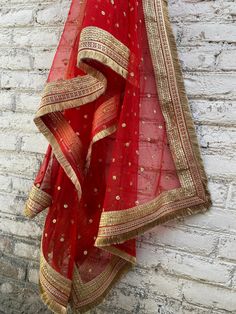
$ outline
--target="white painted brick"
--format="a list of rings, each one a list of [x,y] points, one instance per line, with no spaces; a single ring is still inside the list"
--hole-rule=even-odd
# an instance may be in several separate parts
[[[160,267],[164,269],[165,271],[177,276],[183,276],[199,280],[201,280],[223,284],[227,284],[230,278],[232,267],[230,267],[226,264],[220,263],[211,259],[202,258],[195,255],[185,254],[180,252],[176,252],[168,250],[161,250],[150,245],[142,243],[141,242],[137,249],[138,263],[139,265],[148,269],[151,268]]]
[[[8,133],[4,133],[0,131],[0,150],[14,150],[16,149],[17,137],[16,135]]]
[[[28,272],[28,277],[30,282],[37,284],[39,283],[39,268],[33,269],[34,268],[30,268]]]
[[[13,191],[12,190],[12,180],[10,176],[4,175],[0,175],[0,191],[9,192]]]
[[[236,310],[236,291],[222,288],[215,286],[213,286],[196,282],[185,282],[183,286],[183,293],[186,300],[191,303],[203,305],[208,307],[212,307],[215,309],[219,308],[229,311],[233,314]]]
[[[232,70],[236,70],[236,50],[232,50],[228,51],[222,51],[219,56],[218,61],[217,67],[220,69],[232,71]]]
[[[179,56],[183,70],[194,70],[198,69],[199,70],[203,70],[210,69],[214,67],[215,59],[215,51],[209,52],[210,51],[205,51],[202,49],[193,49],[189,51],[180,51]]]
[[[209,101],[195,100],[191,100],[190,102],[193,116],[195,121],[198,121],[202,123],[209,124],[209,123],[219,125],[223,124],[226,125],[234,125],[236,122],[236,102],[234,101]]]
[[[4,69],[10,69],[12,70],[17,69],[15,70],[22,69],[31,69],[31,60],[30,56],[27,52],[18,50],[20,51],[15,50],[11,51],[7,50],[4,50],[0,51],[0,67]]]
[[[226,1],[225,2],[219,1],[203,1],[205,2],[192,0],[188,1],[181,1],[178,0],[169,2],[169,7],[171,15],[173,20],[196,21],[194,22],[201,21],[217,21],[215,20],[224,21],[224,20],[228,21],[234,17],[234,12],[236,12],[236,7],[234,2],[230,2]]]
[[[220,232],[229,232],[233,234],[236,234],[236,212],[228,211],[212,207],[209,211],[205,212],[205,213],[187,217],[185,219],[185,224],[191,226],[199,227],[200,228],[204,228]]]
[[[149,243],[172,247],[178,250],[182,250],[194,253],[197,253],[205,255],[210,255],[214,251],[217,239],[217,238],[210,234],[205,233],[201,234],[195,232],[179,230],[179,229],[168,228],[160,225],[154,228],[152,232],[147,233],[140,238]]]
[[[16,110],[18,111],[25,112],[33,114],[36,113],[37,110],[39,106],[40,99],[40,95],[39,95],[36,93],[22,91],[20,94],[16,94]]]
[[[23,113],[3,112],[1,116],[1,122],[0,126],[2,130],[6,131],[7,130],[19,130],[25,132],[38,132],[38,130],[33,121],[33,114]]]
[[[212,197],[213,206],[222,207],[224,207],[226,203],[227,196],[229,187],[229,185],[227,182],[221,181],[217,181],[209,180],[208,185],[209,190]]]
[[[236,185],[234,184],[233,183],[230,187],[229,196],[227,203],[227,208],[234,209],[235,211],[236,207]]]
[[[219,257],[223,259],[232,260],[236,261],[236,236],[232,237],[221,237],[219,244]]]
[[[31,259],[35,260],[39,260],[39,247],[32,245],[20,242],[17,242],[15,245],[14,250],[14,254],[17,256]],[[36,244],[39,245],[39,243]]]
[[[200,74],[185,75],[185,83],[186,89],[189,95],[194,96],[200,96],[198,95],[210,97],[213,95],[216,99],[216,97],[228,96],[231,95],[232,97],[236,96],[235,83],[236,78],[236,74],[228,74],[216,73],[208,74],[198,73]]]
[[[22,215],[23,210],[21,209],[25,207],[24,206],[25,200],[20,197],[21,196],[9,194],[3,193],[5,194],[0,194],[0,202],[2,205],[0,209],[0,212],[8,213],[9,214]]]
[[[13,43],[19,47],[31,46],[36,47],[53,47],[57,46],[58,42],[58,34],[53,28],[52,30],[48,29],[39,28],[37,29],[28,28],[26,29],[15,29],[13,35]]]
[[[170,297],[181,300],[181,285],[180,281],[176,278],[168,275],[159,270],[159,271],[155,272],[154,270],[144,271],[146,270],[140,271],[137,270],[136,272],[132,271],[126,274],[126,275],[122,280],[121,278],[121,283],[127,282],[127,284],[138,288],[142,288],[147,289],[150,293],[155,294],[162,296]]]
[[[24,175],[24,177],[32,178],[36,173],[39,166],[38,159],[34,156],[21,153],[16,154],[13,152],[6,152],[0,151],[0,170],[2,173],[13,174]]]
[[[8,12],[6,12],[2,11],[0,15],[0,25],[9,26],[20,26],[27,25],[31,23],[33,19],[33,14],[32,10],[26,9],[22,9],[20,10],[11,10]]]
[[[12,29],[8,29],[8,28],[6,29],[0,29],[0,44],[2,47],[9,46],[10,43],[12,39]]]
[[[22,148],[21,146],[22,151],[40,153],[44,154],[47,148],[48,144],[48,142],[42,134],[27,134],[22,137]]]
[[[51,49],[49,50],[39,50],[35,51],[34,60],[34,68],[37,69],[50,69],[50,68],[52,64],[53,59],[55,52],[55,50],[51,50]]]
[[[37,90],[41,90],[43,87],[45,82],[46,76],[45,74],[34,73],[26,72],[22,72],[15,71],[17,72],[10,71],[12,72],[4,72],[2,73],[1,84],[3,88],[20,88]]]
[[[221,177],[228,178],[235,177],[236,171],[236,164],[234,158],[217,155],[204,155],[203,157],[205,168],[208,174],[215,177],[219,176]]]
[[[62,8],[61,3],[59,4],[55,4],[49,5],[38,11],[37,12],[36,19],[39,24],[56,24],[60,23],[64,20],[65,14],[66,13],[62,11]]]
[[[36,221],[31,221],[27,220],[22,222],[23,221],[17,221],[11,216],[8,217],[1,215],[0,224],[1,231],[7,234],[12,235],[35,239],[35,238],[39,238],[41,234],[41,228],[34,222]]]
[[[235,43],[236,41],[236,26],[232,24],[206,23],[205,24],[199,23],[192,23],[194,24],[187,25],[183,28],[182,41],[183,44],[188,44],[186,43],[192,42],[195,44],[198,42],[226,42]]]
[[[12,110],[14,102],[14,94],[12,92],[1,90],[0,93],[0,106],[1,110]]]
[[[33,183],[33,180],[30,180],[23,177],[16,177],[12,175],[11,177],[12,183],[12,189],[16,194],[16,192],[20,195],[27,196],[29,191],[30,191],[31,187]]]

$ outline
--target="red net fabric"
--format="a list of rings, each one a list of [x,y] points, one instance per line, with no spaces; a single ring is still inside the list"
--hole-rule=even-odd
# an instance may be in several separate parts
[[[115,269],[121,260],[130,263],[135,262],[135,232],[119,240],[116,229],[122,223],[114,221],[114,239],[111,233],[110,238],[101,245],[96,242],[99,231],[102,212],[121,212],[127,209],[133,209],[134,218],[140,207],[153,201],[161,194],[181,187],[174,160],[178,158],[171,150],[167,134],[166,121],[161,105],[156,82],[163,79],[155,77],[155,68],[152,59],[143,8],[142,1],[92,0],[83,1],[73,0],[68,17],[48,78],[49,88],[54,82],[61,83],[62,92],[67,93],[69,88],[65,82],[84,77],[103,77],[104,92],[89,101],[89,93],[85,101],[76,103],[80,88],[74,87],[70,94],[72,106],[63,99],[63,105],[41,116],[45,132],[50,140],[50,144],[34,184],[51,199],[42,236],[42,254],[47,272],[41,271],[41,281],[42,293],[64,308],[70,300],[76,310],[96,301],[90,301],[90,294],[83,296],[76,285],[76,277],[82,286],[94,282],[97,286],[97,297],[101,296],[110,282],[108,277],[99,287],[100,276],[109,268]],[[60,283],[62,277],[71,282],[74,295],[61,291],[62,296],[58,299],[56,285]],[[52,268],[59,276],[58,282],[50,283],[53,288],[47,290],[49,280],[46,273]],[[55,90],[47,94],[47,99],[53,96],[60,100],[59,92]],[[176,128],[173,111],[173,120],[172,128]],[[54,154],[58,149],[62,154]],[[114,257],[118,258],[118,262],[114,263]],[[145,220],[145,213],[141,218]],[[124,234],[128,232],[124,227]],[[84,87],[91,88],[89,84]]]

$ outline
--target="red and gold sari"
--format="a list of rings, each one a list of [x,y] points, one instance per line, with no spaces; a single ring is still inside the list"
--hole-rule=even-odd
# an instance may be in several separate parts
[[[120,275],[136,263],[135,237],[156,225],[172,219],[204,211],[212,204],[207,185],[207,180],[191,115],[185,92],[174,39],[170,24],[165,0],[73,0],[65,26],[34,121],[49,143],[48,148],[27,200],[24,214],[32,218],[43,210],[48,209],[41,242],[40,287],[42,299],[54,313],[66,313],[69,303],[74,312],[84,312],[99,303]]]

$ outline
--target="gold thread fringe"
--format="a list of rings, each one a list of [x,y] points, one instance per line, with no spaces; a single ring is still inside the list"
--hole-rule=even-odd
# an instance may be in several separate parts
[[[110,235],[107,237],[101,237],[96,239],[95,246],[99,247],[100,248],[105,247],[111,245],[124,243],[126,241],[140,235],[156,226],[169,221],[172,220],[182,219],[186,217],[194,214],[206,212],[209,207],[211,203],[208,202],[203,205],[205,206],[201,206],[197,205],[190,208],[185,208],[178,211],[174,211],[164,216],[150,222],[136,229],[117,235]]]
[[[112,281],[109,285],[97,299],[89,304],[86,305],[76,309],[77,308],[72,307],[73,313],[75,314],[84,313],[92,309],[102,302],[109,292],[120,278],[128,272],[133,266],[131,263],[127,262],[117,273]]]
[[[128,74],[128,70],[122,67],[113,60],[106,55],[98,51],[83,50],[78,53],[78,57],[79,61],[83,61],[87,58],[88,59],[92,59],[100,62],[104,65],[108,66],[109,67],[114,71],[120,75],[125,78],[127,78]],[[79,67],[81,67],[81,63],[79,62]]]
[[[208,206],[212,205],[211,196],[208,187],[208,181],[205,170],[200,150],[200,146],[194,125],[192,116],[185,89],[182,72],[179,61],[178,53],[175,39],[169,17],[168,6],[167,2],[162,1],[162,5],[165,24],[171,53],[176,76],[176,80],[178,87],[179,95],[183,109],[183,114],[184,112],[185,119],[189,133],[190,140],[196,160],[196,163],[198,163],[198,167],[200,171],[200,174],[206,196],[206,202]]]
[[[46,291],[44,291],[42,286],[40,282],[39,283],[40,296],[43,302],[53,313],[60,314],[66,314],[68,309],[58,303],[49,296]]]

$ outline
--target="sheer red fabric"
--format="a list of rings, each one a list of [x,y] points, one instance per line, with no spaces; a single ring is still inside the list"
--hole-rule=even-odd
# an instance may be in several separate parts
[[[173,35],[169,27],[165,1],[109,0],[89,0],[85,1],[73,0],[59,45],[50,71],[40,106],[35,118],[36,125],[49,141],[49,146],[33,186],[25,211],[29,217],[33,217],[47,207],[48,211],[42,236],[40,278],[41,297],[55,313],[65,313],[69,302],[75,312],[86,310],[98,303],[115,279],[128,267],[135,263],[136,252],[135,245],[135,236],[161,222],[177,217],[204,210],[210,206],[210,197],[207,188],[207,183],[188,107],[181,106],[186,101],[181,79],[175,57],[167,52],[174,48]]]

